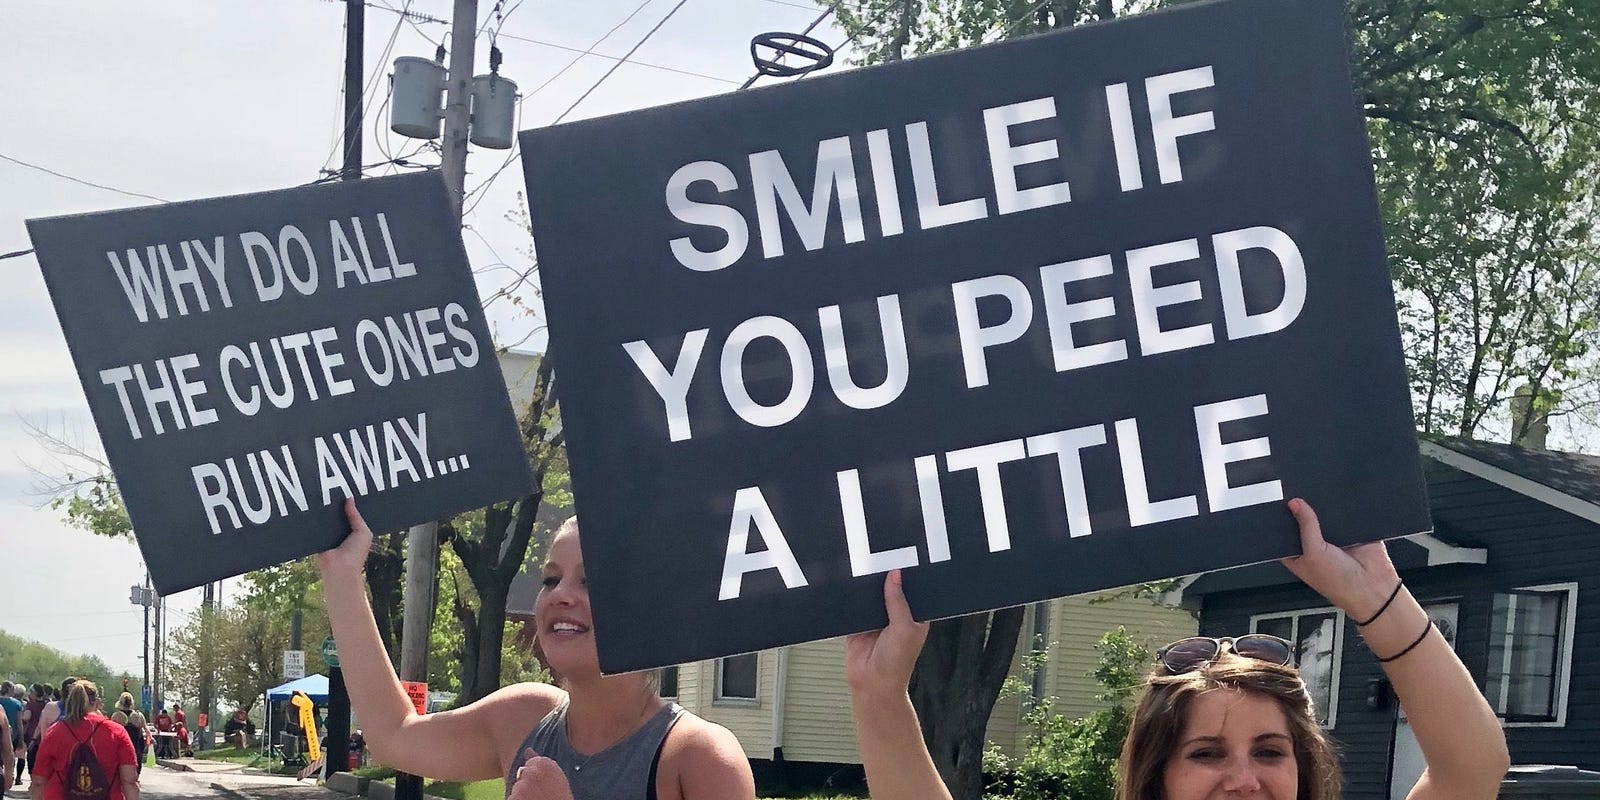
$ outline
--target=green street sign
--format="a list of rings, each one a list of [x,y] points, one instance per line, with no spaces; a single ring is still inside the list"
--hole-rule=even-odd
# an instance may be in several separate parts
[[[325,665],[331,668],[335,668],[340,666],[336,644],[332,635],[328,635],[322,642],[320,648],[320,652],[321,658]]]

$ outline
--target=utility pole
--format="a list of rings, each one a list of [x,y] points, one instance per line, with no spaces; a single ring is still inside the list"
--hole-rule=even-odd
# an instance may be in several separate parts
[[[209,724],[214,714],[213,704],[214,660],[215,654],[212,646],[215,626],[214,612],[216,611],[215,584],[207,582],[204,586],[200,621],[201,651],[203,655],[200,665],[203,671],[200,680],[196,735],[198,741],[194,749],[208,749],[212,746]],[[198,720],[201,716],[207,720],[206,727],[198,727]]]
[[[463,210],[464,189],[477,18],[477,0],[455,0],[452,20],[443,135],[442,173],[458,222]],[[427,682],[427,651],[435,605],[438,564],[438,523],[431,522],[411,527],[408,532],[405,594],[400,671],[401,680]],[[401,772],[396,779],[395,800],[422,800],[422,779]]]
[[[365,0],[346,0],[346,49],[344,103],[344,164],[341,179],[349,181],[361,179],[362,135],[363,126],[364,20]],[[348,769],[350,719],[350,703],[341,668],[336,665],[328,665],[329,684],[326,753],[324,776]]]
[[[141,700],[142,712],[148,719],[153,719],[154,715],[150,704],[154,699],[154,688],[151,683],[151,644],[150,640],[151,604],[149,597],[150,587],[150,577],[147,570],[143,587],[144,592],[141,596],[141,604],[143,608],[143,681],[141,693]]]

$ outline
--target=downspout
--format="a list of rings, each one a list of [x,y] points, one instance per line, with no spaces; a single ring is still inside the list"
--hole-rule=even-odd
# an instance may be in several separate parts
[[[776,654],[776,666],[772,705],[771,734],[772,760],[775,765],[783,763],[783,745],[787,668],[789,649],[785,647],[778,650]]]

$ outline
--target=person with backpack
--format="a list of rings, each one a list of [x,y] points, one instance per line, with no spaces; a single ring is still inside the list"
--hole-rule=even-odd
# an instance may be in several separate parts
[[[115,708],[109,718],[112,722],[122,725],[128,734],[134,746],[139,770],[141,773],[146,751],[146,733],[144,716],[135,708],[132,694],[126,691],[121,693]]]
[[[29,788],[31,800],[140,800],[139,775],[134,747],[124,727],[109,720],[99,713],[100,695],[98,687],[90,681],[79,679],[67,693],[65,716],[43,734]]]

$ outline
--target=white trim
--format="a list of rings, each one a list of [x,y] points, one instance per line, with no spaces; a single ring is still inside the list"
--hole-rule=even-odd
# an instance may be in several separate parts
[[[1449,564],[1487,564],[1487,552],[1485,548],[1464,547],[1451,544],[1440,539],[1431,533],[1425,532],[1402,537],[1402,539],[1423,548],[1427,553],[1426,566],[1431,567]]]
[[[770,742],[774,761],[784,745],[784,725],[786,690],[789,653],[789,648],[785,647],[778,650],[776,654],[775,678],[773,695]],[[759,658],[758,660],[758,692],[759,696]]]
[[[713,697],[712,701],[714,706],[727,706],[760,707],[761,660],[759,653],[747,653],[715,659]],[[725,695],[723,689],[723,675],[726,662],[728,658],[737,658],[746,656],[756,658],[755,695],[750,697]]]
[[[1592,522],[1600,523],[1600,506],[1486,463],[1438,444],[1425,441],[1420,444],[1421,453],[1436,460]]]
[[[1515,587],[1509,591],[1544,592],[1566,591],[1567,595],[1567,610],[1564,629],[1559,644],[1562,648],[1561,660],[1554,678],[1556,682],[1555,711],[1555,720],[1539,722],[1528,721],[1522,722],[1501,720],[1504,728],[1561,728],[1565,726],[1572,673],[1572,662],[1575,639],[1578,585],[1575,581],[1531,586]],[[1502,694],[1508,690],[1510,667],[1502,666]],[[1507,635],[1513,634],[1512,630],[1508,628]]]
[[[1249,619],[1250,632],[1257,632],[1257,625],[1260,620],[1288,617],[1295,617],[1292,644],[1298,645],[1299,629],[1298,617],[1303,616],[1333,613],[1335,617],[1330,692],[1327,722],[1322,726],[1330,731],[1336,727],[1338,707],[1340,699],[1341,671],[1343,656],[1344,632],[1346,617],[1342,610],[1330,606],[1313,608],[1297,609],[1251,615]]]
[[[1194,582],[1207,573],[1197,573],[1191,575],[1183,576],[1178,579],[1178,583],[1169,590],[1158,595],[1157,600],[1162,605],[1178,608],[1182,607],[1184,593]]]

